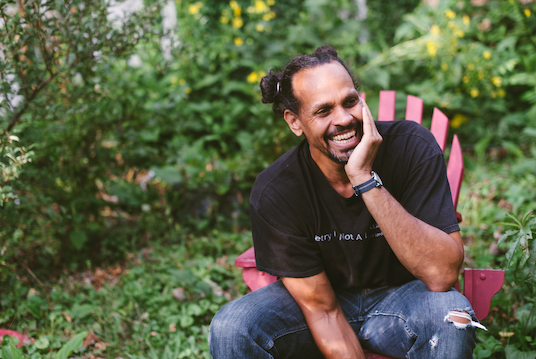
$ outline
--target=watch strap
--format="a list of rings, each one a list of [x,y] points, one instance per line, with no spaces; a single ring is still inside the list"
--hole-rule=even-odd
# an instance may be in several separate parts
[[[380,187],[383,185],[375,178],[375,174],[373,171],[373,177],[365,182],[357,186],[353,186],[352,189],[353,189],[356,196],[360,196],[361,194],[370,190],[376,187]]]

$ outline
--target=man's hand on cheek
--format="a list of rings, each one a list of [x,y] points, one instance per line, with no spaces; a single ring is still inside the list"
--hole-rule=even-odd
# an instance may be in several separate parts
[[[353,186],[358,185],[370,179],[372,167],[374,161],[379,147],[381,144],[383,139],[377,129],[373,118],[369,109],[364,100],[361,100],[363,104],[362,138],[359,143],[355,148],[348,162],[345,166],[345,170],[348,177]]]

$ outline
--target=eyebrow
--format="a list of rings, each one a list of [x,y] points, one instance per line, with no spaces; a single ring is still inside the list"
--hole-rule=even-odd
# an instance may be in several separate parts
[[[331,102],[323,102],[325,103],[321,103],[315,104],[312,106],[313,112],[316,112],[320,109],[328,107],[333,107],[335,103]],[[357,90],[354,89],[348,93],[344,98],[343,102],[350,98],[358,96],[358,94]]]

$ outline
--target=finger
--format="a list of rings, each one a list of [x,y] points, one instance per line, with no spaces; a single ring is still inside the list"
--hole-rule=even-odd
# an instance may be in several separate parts
[[[363,105],[362,111],[363,115],[363,129],[364,133],[374,134],[377,130],[373,117],[368,107],[365,102]]]

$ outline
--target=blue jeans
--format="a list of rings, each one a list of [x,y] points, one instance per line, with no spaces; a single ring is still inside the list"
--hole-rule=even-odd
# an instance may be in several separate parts
[[[448,320],[450,311],[466,311],[476,321],[471,305],[466,298],[454,289],[447,292],[431,292],[419,279],[397,287],[385,287],[373,289],[336,291],[338,300],[350,324],[364,349],[395,358],[472,358],[472,353],[475,346],[475,328],[470,324],[464,328]],[[214,317],[210,327],[209,338],[210,353],[214,359],[233,358],[253,358],[257,359],[272,358],[323,358],[313,339],[300,309],[280,280],[233,301],[224,306]]]

